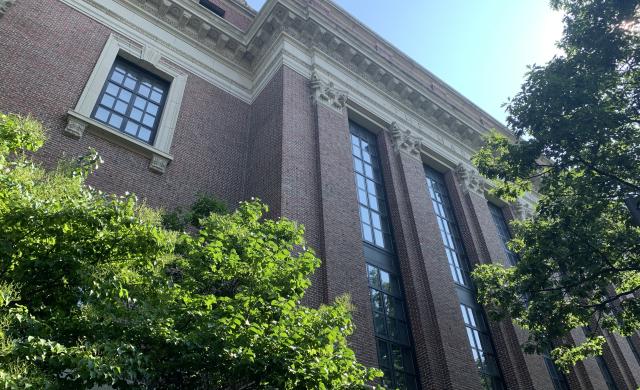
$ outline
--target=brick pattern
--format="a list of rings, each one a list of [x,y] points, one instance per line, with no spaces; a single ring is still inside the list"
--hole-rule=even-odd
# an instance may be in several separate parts
[[[318,155],[318,139],[314,113],[315,109],[312,104],[309,80],[290,69],[284,66],[283,71],[283,110],[282,143],[283,156],[282,165],[282,215],[297,221],[305,226],[305,235],[308,245],[316,250],[316,254],[321,257],[322,241],[320,177]],[[304,303],[313,306],[317,306],[324,302],[323,284],[323,271],[319,270],[312,278],[312,287],[308,289],[305,295]]]
[[[377,366],[377,359],[366,269],[361,236],[355,180],[352,166],[351,147],[347,117],[346,113],[341,114],[321,104],[316,104],[316,111],[322,208],[324,266],[321,272],[325,273],[323,279],[326,284],[325,301],[330,302],[340,295],[349,294],[355,307],[352,317],[357,328],[351,341],[357,357],[364,365]]]
[[[253,21],[253,17],[251,17],[236,8],[236,5],[232,5],[230,1],[226,0],[206,0],[211,3],[216,5],[225,11],[224,19],[228,21],[228,22],[241,30],[246,31],[249,27]]]
[[[174,159],[162,176],[148,170],[149,159],[91,134],[86,134],[79,140],[68,138],[61,133],[66,124],[66,112],[74,107],[111,31],[55,0],[45,0],[37,2],[21,1],[14,5],[0,21],[0,75],[0,109],[4,111],[32,115],[42,121],[48,129],[48,140],[36,156],[48,167],[53,167],[62,156],[73,157],[83,154],[92,146],[98,151],[106,163],[88,181],[102,190],[122,194],[126,191],[136,193],[153,206],[170,209],[191,204],[199,191],[217,196],[232,205],[244,197],[242,180],[245,169],[245,145],[249,126],[247,105],[194,75],[189,75],[171,150]]]
[[[309,80],[284,66],[273,77],[252,105],[248,105],[190,73],[171,149],[174,159],[163,176],[148,171],[149,159],[88,133],[77,141],[61,134],[66,124],[66,112],[75,106],[111,30],[55,0],[16,2],[0,20],[0,110],[32,115],[46,123],[49,139],[35,157],[50,168],[62,157],[78,156],[94,146],[106,161],[89,182],[101,190],[118,193],[135,192],[153,206],[169,209],[190,204],[199,191],[218,196],[233,207],[240,200],[257,195],[271,206],[271,217],[285,216],[305,224],[309,243],[323,260],[303,303],[316,306],[348,292],[355,306],[354,319],[357,329],[350,341],[361,363],[377,366],[377,359],[350,150],[348,115],[311,102]],[[432,205],[426,187],[422,162],[403,153],[395,153],[388,133],[378,129],[368,129],[377,133],[384,178],[420,377],[424,389],[479,389],[480,382],[468,345],[456,295]],[[484,198],[461,193],[451,172],[446,176],[470,260],[499,262],[504,256]],[[518,346],[527,336],[509,323],[492,324],[493,335],[505,378],[512,389],[548,389],[552,386],[541,358],[522,354]],[[640,371],[625,340],[615,338],[604,355],[621,390],[638,385]],[[578,365],[568,378],[572,389],[602,389],[605,385],[596,362],[591,359]],[[224,0],[210,0],[227,10],[227,20],[244,30],[252,21]],[[574,339],[580,342],[581,331],[575,331]]]
[[[283,74],[282,69],[277,72],[254,102],[250,111],[250,135],[246,144],[247,150],[247,160],[245,185],[244,198],[257,197],[270,206],[270,215],[276,217],[281,215],[282,151],[283,99]]]

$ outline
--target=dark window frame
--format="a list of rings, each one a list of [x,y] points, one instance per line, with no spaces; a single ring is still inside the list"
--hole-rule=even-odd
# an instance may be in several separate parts
[[[498,235],[501,240],[503,251],[504,251],[508,261],[511,266],[515,266],[519,260],[519,256],[508,248],[507,244],[512,238],[511,232],[509,228],[507,220],[505,216],[502,208],[488,201],[488,204]]]
[[[170,88],[171,82],[164,79],[121,56],[117,56],[108,74],[91,114],[91,118],[108,126],[128,136],[145,143],[153,145],[155,141],[166,103]],[[113,79],[114,75],[119,66],[125,70],[123,81],[119,82]],[[124,84],[129,74],[136,76],[134,86],[130,87]],[[149,94],[145,97],[139,90],[146,81],[150,81],[151,88],[144,84],[144,88],[149,88]],[[122,118],[119,127],[109,122],[113,114]],[[125,130],[130,122],[138,127],[135,135]],[[158,93],[155,89],[162,90],[160,101],[151,100],[152,93]],[[148,140],[139,136],[142,128],[151,132]],[[97,112],[101,109],[109,113],[105,120],[99,118]],[[151,126],[144,123],[144,119],[147,115],[155,117]],[[117,111],[116,107],[119,102],[127,105],[124,112]],[[104,104],[105,95],[114,100],[111,107]],[[112,83],[117,89],[117,96],[112,95],[108,90]],[[133,109],[141,112],[139,120],[132,117]],[[157,106],[154,116],[147,109],[150,105]],[[120,98],[123,91],[130,95],[127,101]],[[137,101],[144,101],[144,108],[135,105]]]
[[[199,0],[199,4],[204,7],[218,16],[224,19],[226,11],[220,7],[213,3],[208,0]]]
[[[555,390],[569,390],[568,380],[565,374],[558,369],[555,363],[548,353],[542,355],[546,366]]]

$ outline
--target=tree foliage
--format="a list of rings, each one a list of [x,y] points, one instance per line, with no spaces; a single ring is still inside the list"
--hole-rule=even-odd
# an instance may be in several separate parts
[[[0,115],[0,388],[87,388],[104,384],[119,388],[249,389],[254,388],[359,388],[382,373],[359,365],[345,338],[353,331],[348,298],[339,298],[334,304],[314,309],[299,305],[312,273],[321,261],[305,245],[303,227],[287,219],[267,220],[262,217],[267,208],[258,201],[243,202],[235,212],[204,215],[203,210],[221,210],[212,202],[200,201],[188,218],[200,211],[199,229],[191,234],[161,228],[161,215],[131,196],[107,195],[84,184],[86,179],[101,161],[94,151],[77,160],[64,162],[54,171],[47,171],[30,161],[29,152],[37,150],[44,142],[42,126],[32,119],[9,115]]]
[[[531,189],[532,180],[536,184],[539,200],[533,218],[511,224],[516,234],[510,245],[522,258],[515,267],[505,268],[495,265],[484,265],[476,269],[474,276],[478,284],[481,299],[495,318],[511,317],[530,332],[526,350],[540,352],[556,347],[553,354],[565,369],[584,357],[600,354],[606,331],[629,334],[640,328],[640,228],[634,225],[624,200],[640,197],[640,40],[637,23],[639,0],[556,0],[551,3],[566,13],[564,35],[558,44],[564,53],[542,66],[531,66],[520,92],[508,105],[508,124],[518,139],[515,143],[493,132],[474,160],[481,173],[495,181],[497,195],[510,200]],[[569,331],[577,326],[590,326],[588,342],[578,346],[571,345],[566,337]]]

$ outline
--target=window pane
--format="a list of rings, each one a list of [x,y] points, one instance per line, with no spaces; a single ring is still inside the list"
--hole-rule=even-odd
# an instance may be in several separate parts
[[[95,116],[95,118],[101,121],[106,122],[108,118],[109,114],[109,111],[105,110],[105,109],[101,107],[97,109]]]
[[[109,124],[117,128],[118,128],[121,126],[123,117],[115,114],[112,114],[109,120]]]
[[[151,93],[150,99],[155,102],[158,103],[160,103],[162,96],[162,94],[154,90]]]
[[[373,235],[371,226],[363,223],[362,225],[363,235],[363,239],[368,242],[372,243],[373,241]]]
[[[108,108],[112,108],[114,103],[115,103],[115,99],[111,96],[107,94],[103,95],[101,102],[102,105],[107,107]]]
[[[124,131],[132,135],[136,135],[139,127],[135,122],[129,121],[128,121]]]
[[[110,94],[110,95],[117,96],[119,91],[119,87],[116,84],[110,83],[109,82],[106,91],[106,92]]]
[[[117,71],[117,68],[113,73],[111,77],[111,80],[119,84],[122,83],[122,82],[124,78],[124,74],[122,73]]]
[[[127,108],[127,104],[124,102],[120,100],[118,100],[115,105],[114,109],[119,113],[123,114],[125,113]]]
[[[139,138],[145,141],[150,141],[151,135],[152,134],[150,130],[148,128],[144,127],[140,127],[140,131],[138,135]]]
[[[130,118],[137,121],[141,121],[142,116],[143,112],[138,109],[135,108],[131,110]]]
[[[118,97],[123,101],[126,103],[127,103],[130,101],[132,94],[128,91],[124,89],[121,89],[121,90]]]

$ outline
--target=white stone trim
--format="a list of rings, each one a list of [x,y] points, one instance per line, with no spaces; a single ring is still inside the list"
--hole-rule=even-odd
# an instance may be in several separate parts
[[[346,105],[348,97],[348,92],[340,90],[336,88],[331,81],[327,82],[321,80],[317,73],[313,71],[310,81],[312,92],[311,98],[315,104],[322,104],[340,113],[342,113]]]
[[[111,34],[107,41],[82,93],[74,109],[69,112],[68,124],[64,131],[67,135],[77,138],[83,137],[84,129],[81,123],[83,121],[95,129],[101,129],[109,134],[109,140],[118,135],[131,146],[135,146],[154,161],[149,167],[154,171],[162,173],[168,162],[172,160],[170,149],[186,85],[187,75],[183,70],[176,66],[158,50],[149,44],[143,44],[116,34]],[[134,139],[123,133],[91,119],[91,115],[112,66],[118,55],[140,60],[146,65],[151,67],[162,76],[170,79],[170,86],[155,137],[154,144],[150,145]],[[163,159],[164,164],[159,164],[157,159]]]
[[[72,110],[67,112],[68,118],[68,124],[64,131],[68,135],[77,138],[81,137],[86,132],[87,132],[108,140],[126,148],[131,151],[137,153],[150,159],[152,165],[154,160],[165,160],[165,167],[173,158],[171,155],[148,144],[111,127],[101,122],[95,120],[76,111]],[[151,164],[150,169],[154,170]]]

